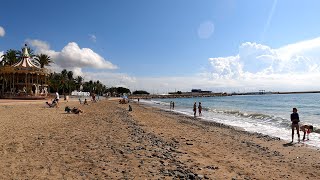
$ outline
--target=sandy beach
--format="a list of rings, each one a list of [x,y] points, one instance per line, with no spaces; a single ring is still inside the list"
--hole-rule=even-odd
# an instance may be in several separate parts
[[[131,103],[133,111],[128,112],[128,104],[119,104],[118,101],[103,100],[96,103],[92,103],[88,106],[80,104],[76,101],[61,101],[59,108],[47,108],[44,101],[20,102],[0,101],[0,179],[180,179],[298,179],[320,179],[320,151],[300,143],[293,144],[274,138],[258,134],[251,134],[235,128],[216,123],[202,121],[191,117],[159,109]],[[65,113],[63,108],[67,105],[71,107],[77,106],[84,110],[84,114],[78,115]]]

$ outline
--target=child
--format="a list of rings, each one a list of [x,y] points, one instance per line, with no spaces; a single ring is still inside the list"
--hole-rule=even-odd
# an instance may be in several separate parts
[[[85,105],[89,105],[87,101],[87,99],[85,99],[83,104]]]
[[[304,132],[303,139],[302,138],[303,142],[305,140],[305,136],[307,132],[307,140],[309,140],[309,135],[313,130],[313,126],[311,125],[302,125],[300,128],[300,130]]]

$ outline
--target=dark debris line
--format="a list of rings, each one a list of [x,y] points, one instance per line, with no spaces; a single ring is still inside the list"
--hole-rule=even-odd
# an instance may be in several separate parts
[[[150,166],[155,166],[153,162],[156,162],[157,166],[161,168],[158,169],[159,172],[155,175],[169,176],[174,178],[183,179],[209,179],[204,175],[196,174],[182,162],[178,160],[178,156],[183,152],[178,151],[177,149],[179,145],[178,141],[172,140],[170,143],[152,133],[146,132],[138,125],[128,113],[124,113],[119,111],[120,118],[123,122],[127,124],[129,128],[130,136],[133,142],[140,144],[141,142],[141,145],[130,149],[129,152],[143,150],[147,151],[146,157],[148,158],[149,162],[145,162],[144,160],[140,160],[140,167],[147,163],[150,163]],[[138,157],[142,159],[139,153],[137,151]],[[148,145],[144,146],[142,144],[143,142]],[[156,173],[154,172],[148,172],[151,173]]]

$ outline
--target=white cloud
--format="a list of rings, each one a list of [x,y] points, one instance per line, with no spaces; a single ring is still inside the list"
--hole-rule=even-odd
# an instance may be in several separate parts
[[[47,42],[39,40],[33,39],[27,39],[26,42],[31,44],[33,46],[37,48],[36,50],[39,51],[46,51],[50,50],[50,46]]]
[[[95,35],[91,34],[89,34],[89,37],[91,41],[96,42],[97,39]]]
[[[42,41],[28,40],[32,45],[36,47],[36,51],[49,54],[57,63],[51,66],[59,72],[64,68],[74,71],[75,76],[80,75],[84,76],[86,81],[91,80],[99,80],[107,86],[123,86],[133,90],[143,89],[153,93],[164,93],[178,90],[185,91],[189,91],[193,88],[200,88],[204,90],[212,90],[216,92],[220,92],[225,91],[229,92],[238,91],[256,91],[262,89],[276,91],[286,91],[319,90],[320,68],[320,37],[313,39],[286,45],[282,47],[275,49],[266,45],[250,42],[242,43],[239,47],[239,53],[224,57],[216,57],[208,58],[208,65],[205,71],[194,74],[188,77],[135,77],[125,73],[118,73],[102,71],[83,71],[84,67],[111,69],[116,68],[113,64],[88,48],[80,48],[76,43],[72,42],[68,44],[60,51],[51,50],[49,44]]]
[[[319,89],[316,79],[320,78],[320,38],[315,38],[315,39],[303,41],[287,45],[277,49],[274,49],[268,46],[251,42],[247,42],[240,45],[239,50],[239,54],[233,56],[223,57],[209,58],[209,68],[202,74],[211,81],[216,81],[217,83],[222,80],[226,81],[226,83],[220,82],[226,87],[257,89],[264,88],[272,90],[276,89],[299,90],[308,90]]]
[[[88,48],[80,48],[78,44],[74,42],[71,42],[66,45],[59,53],[59,51],[51,50],[49,44],[46,42],[39,40],[35,40],[27,39],[29,40],[25,40],[32,46],[35,47],[35,52],[38,53],[43,53],[47,54],[51,57],[54,62],[53,66],[52,68],[57,70],[66,68],[67,69],[73,69],[78,71],[76,72],[81,72],[81,68],[87,68],[85,67],[100,69],[117,69],[117,66],[108,61],[98,54],[96,53],[92,50]]]
[[[0,28],[0,37],[3,37],[5,35],[5,31],[3,27],[1,25]]]
[[[2,56],[4,53],[4,51],[0,51],[0,62],[2,60]]]

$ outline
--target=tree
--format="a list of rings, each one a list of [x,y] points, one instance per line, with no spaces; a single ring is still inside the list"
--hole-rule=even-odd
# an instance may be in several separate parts
[[[68,81],[68,86],[69,94],[71,94],[71,87],[74,86],[74,82],[73,73],[72,71],[68,71],[67,75]]]
[[[64,68],[61,72],[60,81],[60,87],[62,90],[62,94],[64,95],[65,93],[65,89],[67,88],[67,84],[68,78],[67,80],[68,71],[65,69]]]
[[[50,57],[51,56],[49,56],[45,54],[38,54],[40,55],[36,55],[35,61],[36,59],[37,64],[39,64],[41,68],[44,68],[44,66],[50,66],[50,63],[54,63],[53,62]]]
[[[107,92],[107,87],[100,82],[99,80],[95,81],[90,80],[89,82],[84,82],[84,80],[82,76],[78,76],[75,78],[73,78],[73,73],[72,71],[68,71],[65,69],[60,72],[62,73],[51,73],[49,76],[49,80],[50,92],[56,92],[54,91],[62,92],[62,94],[65,94],[65,90],[69,90],[69,93],[74,90],[80,90],[80,86],[83,85],[83,87],[82,91],[99,94]],[[115,90],[121,92],[126,92],[131,91],[129,89],[125,90],[120,87],[119,90]]]
[[[117,92],[120,94],[126,94],[124,93],[129,94],[132,92],[127,88],[121,87],[117,87]]]
[[[80,92],[80,86],[82,85],[83,81],[83,77],[81,76],[77,76],[75,80],[76,82],[76,87]]]
[[[11,50],[7,50],[5,54],[2,55],[2,59],[1,63],[2,61],[1,65],[3,66],[8,65],[10,66],[18,62],[19,61],[18,56],[18,52],[16,50],[10,49]]]
[[[50,92],[60,91],[59,90],[61,82],[61,78],[59,73],[51,73],[49,76],[49,82]]]
[[[137,90],[135,91],[131,94],[137,95],[141,94],[145,94],[149,95],[151,93],[146,92],[148,91],[141,90]]]

